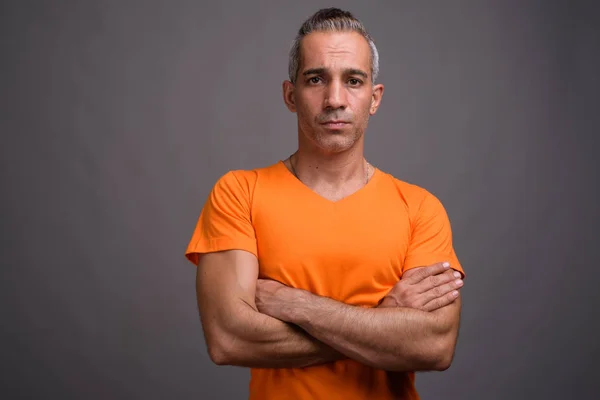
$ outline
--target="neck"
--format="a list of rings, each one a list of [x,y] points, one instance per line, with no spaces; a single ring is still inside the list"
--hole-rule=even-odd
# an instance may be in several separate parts
[[[298,150],[291,158],[291,165],[298,177],[306,184],[310,186],[326,185],[332,187],[340,187],[349,183],[354,182],[362,184],[366,183],[366,176],[369,173],[364,155],[362,143],[356,143],[356,145],[346,151],[333,153],[326,153],[321,151],[317,151],[300,146]]]

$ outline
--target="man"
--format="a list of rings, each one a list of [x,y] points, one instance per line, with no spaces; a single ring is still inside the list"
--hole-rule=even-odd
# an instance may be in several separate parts
[[[399,180],[369,164],[363,157],[364,135],[370,115],[375,115],[382,98],[383,86],[375,83],[378,70],[377,48],[361,23],[348,12],[337,9],[323,9],[304,22],[290,54],[289,80],[283,83],[283,98],[289,110],[298,114],[298,150],[287,159],[260,169],[231,171],[217,181],[203,209],[185,255],[197,266],[197,295],[200,315],[210,358],[217,364],[251,367],[250,399],[419,399],[414,383],[414,371],[446,370],[452,361],[459,326],[460,300],[458,293],[464,274],[453,249],[450,224],[442,204],[426,190]]]

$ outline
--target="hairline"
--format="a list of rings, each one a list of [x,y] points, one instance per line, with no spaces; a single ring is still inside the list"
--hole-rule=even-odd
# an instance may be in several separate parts
[[[355,32],[362,36],[369,46],[370,60],[370,67],[371,83],[375,84],[379,71],[379,56],[377,48],[373,39],[359,20],[351,16],[351,20],[357,24],[354,26],[335,27],[330,26],[320,26],[309,28],[308,32],[304,29],[306,22],[303,25],[293,42],[289,53],[288,70],[288,77],[291,82],[295,83],[300,71],[300,66],[302,59],[302,55],[301,46],[304,38],[312,33],[319,32],[329,33],[344,32]]]

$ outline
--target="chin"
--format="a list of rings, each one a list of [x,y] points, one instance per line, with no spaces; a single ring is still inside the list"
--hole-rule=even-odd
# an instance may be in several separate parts
[[[323,132],[319,132],[311,139],[319,148],[329,153],[337,153],[345,151],[353,147],[362,135],[356,135],[355,133],[345,132],[341,130],[326,130]]]

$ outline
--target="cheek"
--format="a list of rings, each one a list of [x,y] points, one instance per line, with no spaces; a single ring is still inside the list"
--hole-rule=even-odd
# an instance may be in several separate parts
[[[306,124],[307,121],[311,119],[311,114],[310,110],[305,103],[300,106],[297,106],[297,113],[298,119],[301,123]]]
[[[348,98],[353,107],[357,113],[361,113],[365,110],[369,110],[371,106],[371,102],[372,98],[370,91],[357,91],[349,94]]]
[[[310,119],[314,119],[314,117],[320,113],[321,109],[318,102],[313,99],[302,99],[301,103],[297,104],[297,111],[300,117]]]
[[[353,110],[358,117],[363,118],[367,117],[366,118],[370,115],[371,103],[371,99],[370,97],[368,98],[363,97],[359,98],[356,98],[352,106],[353,106]]]

